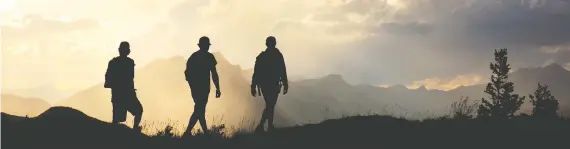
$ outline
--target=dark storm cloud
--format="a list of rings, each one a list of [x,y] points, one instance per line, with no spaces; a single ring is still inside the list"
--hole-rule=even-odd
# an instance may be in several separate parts
[[[430,77],[449,76],[468,73],[486,74],[494,49],[509,48],[510,61],[515,68],[534,66],[539,65],[552,58],[557,62],[565,62],[568,52],[560,52],[553,54],[547,54],[538,50],[543,46],[550,46],[563,45],[570,42],[570,2],[566,0],[533,1],[503,0],[432,0],[424,1],[408,0],[408,13],[392,15],[394,19],[389,22],[369,27],[368,31],[376,36],[368,38],[361,42],[346,47],[349,55],[360,58],[356,60],[340,61],[336,63],[349,63],[350,67],[341,68],[335,71],[353,77],[347,77],[347,79],[357,82],[378,84],[408,82]],[[371,5],[358,5],[360,13],[368,9],[376,9]],[[383,13],[371,13],[373,18],[381,18],[387,16]]]

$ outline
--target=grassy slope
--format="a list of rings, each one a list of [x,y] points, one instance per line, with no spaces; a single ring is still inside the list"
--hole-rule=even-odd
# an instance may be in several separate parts
[[[303,148],[347,147],[356,148],[362,147],[421,148],[427,147],[450,148],[459,148],[482,147],[494,148],[510,145],[506,148],[527,148],[531,145],[542,145],[547,148],[568,144],[564,142],[570,137],[570,121],[561,119],[552,121],[538,120],[527,117],[520,117],[508,122],[489,122],[477,120],[462,120],[443,118],[420,121],[412,121],[386,116],[356,116],[324,121],[320,123],[279,129],[269,133],[257,133],[242,132],[230,137],[224,137],[218,133],[181,138],[174,136],[169,136],[168,132],[153,136],[147,136],[132,130],[126,126],[109,124],[87,116],[81,112],[68,108],[56,107],[50,109],[38,117],[30,118],[23,118],[2,113],[2,147],[7,149],[14,148],[156,148]]]

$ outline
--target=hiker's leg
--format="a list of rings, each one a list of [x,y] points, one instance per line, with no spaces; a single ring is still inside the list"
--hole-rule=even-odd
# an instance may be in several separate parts
[[[118,107],[118,105],[115,101],[117,97],[116,98],[116,94],[114,90],[111,90],[111,95],[112,111],[112,123],[114,124],[118,124],[119,122],[117,118],[118,114],[119,111],[117,105]]]
[[[142,119],[142,114],[138,115],[135,115],[134,118],[134,123],[133,128],[140,128],[140,126],[141,128],[140,123]]]
[[[277,94],[269,96],[268,102],[266,106],[267,106],[268,112],[267,110],[268,124],[268,130],[273,130],[274,128],[274,113],[277,100],[278,95]]]
[[[267,104],[266,102],[266,106],[263,111],[261,116],[260,125],[264,125],[264,124],[267,120],[268,116],[267,118],[268,114],[268,109]]]
[[[203,97],[202,103],[201,103],[199,108],[198,111],[199,116],[198,118],[203,132],[206,133],[208,132],[208,129],[205,117],[206,107],[208,99],[206,98],[208,98],[207,93],[205,97]]]
[[[206,121],[204,114],[203,116],[200,116],[199,119],[201,126],[202,130],[204,133],[208,133],[209,130],[208,129]]]
[[[194,101],[194,110],[189,120],[189,121],[188,125],[184,134],[192,135],[191,134],[191,132],[195,125],[198,121],[199,116],[197,112],[197,110],[199,106],[198,94],[195,90],[191,90],[192,98]]]
[[[119,105],[115,102],[112,102],[112,108],[113,106],[112,115],[113,115],[112,118],[112,123],[115,124],[119,124],[121,122],[120,119],[120,114],[122,113],[120,109],[121,108],[117,106]]]
[[[190,134],[192,130],[197,122],[198,122],[199,118],[199,113],[198,111],[199,107],[199,103],[195,102],[194,109],[194,110],[191,116],[186,130],[185,133]],[[196,99],[195,101],[197,101]]]
[[[185,133],[191,133],[192,130],[195,125],[198,121],[198,117],[197,117],[195,112],[193,112],[193,114],[191,116],[187,127]]]
[[[259,123],[256,129],[256,131],[263,131],[264,129],[265,122],[267,121],[268,117],[268,105],[269,105],[266,99],[268,99],[264,97],[265,103],[265,107],[262,113],[260,122]]]
[[[142,106],[138,100],[137,101],[138,104],[136,104],[133,110],[134,112],[132,113],[134,117],[134,121],[133,128],[139,129],[141,127],[140,125],[141,119],[142,121],[143,110]]]
[[[123,97],[120,90],[115,89],[113,90],[112,91],[112,100],[111,98],[112,104],[112,123],[117,124],[121,123],[119,122],[124,122],[126,119],[126,110],[123,103],[121,101],[125,99]]]

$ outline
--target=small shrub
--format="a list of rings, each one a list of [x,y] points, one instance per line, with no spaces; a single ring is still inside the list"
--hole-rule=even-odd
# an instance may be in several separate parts
[[[220,138],[224,138],[229,137],[226,134],[226,128],[224,124],[220,124],[222,125],[215,125],[210,128],[209,132],[206,132],[206,133],[202,130],[201,130],[194,135],[196,136],[204,136]]]
[[[155,135],[158,137],[166,137],[173,138],[177,136],[175,135],[173,130],[174,130],[173,126],[169,125],[167,125],[163,130],[159,130],[157,134]]]
[[[472,119],[475,115],[477,111],[479,104],[478,102],[470,103],[469,97],[464,97],[466,98],[461,97],[459,101],[456,101],[451,104],[451,117],[455,119],[459,119],[463,120],[468,119]]]

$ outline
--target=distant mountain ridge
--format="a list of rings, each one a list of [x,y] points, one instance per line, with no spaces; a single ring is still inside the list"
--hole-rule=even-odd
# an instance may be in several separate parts
[[[11,89],[5,86],[3,87],[2,92],[5,93],[23,97],[30,98],[40,98],[46,101],[47,102],[54,103],[52,102],[57,101],[65,98],[69,96],[74,93],[63,92],[55,87],[54,85],[43,85],[37,87],[26,89]]]
[[[16,95],[8,94],[3,94],[5,93],[1,94],[1,111],[7,113],[18,116],[27,116],[31,117],[36,116],[40,114],[46,110],[51,107],[51,105],[42,99],[36,98],[29,98],[21,97]]]
[[[449,112],[449,107],[452,102],[456,101],[462,97],[468,97],[472,101],[480,101],[482,97],[488,99],[488,95],[484,91],[486,84],[475,85],[471,86],[463,86],[449,91],[433,90],[428,90],[424,87],[420,87],[416,89],[409,89],[402,85],[396,85],[386,88],[368,85],[350,85],[344,81],[340,75],[330,75],[317,79],[313,79],[293,82],[291,94],[283,97],[278,106],[288,112],[297,114],[287,114],[299,116],[291,119],[297,119],[301,121],[320,119],[326,119],[323,113],[323,110],[315,107],[327,107],[328,113],[340,113],[346,115],[359,113],[364,114],[371,112],[376,113],[392,114],[404,116],[410,118],[432,117],[436,115],[442,115]],[[544,84],[548,85],[553,94],[560,102],[560,112],[570,112],[570,72],[557,64],[552,64],[544,67],[526,68],[517,70],[510,74],[509,81],[514,82],[515,86],[515,92],[523,96],[527,96],[527,99],[520,112],[531,112],[531,106],[528,97],[528,95],[534,93],[538,83]],[[322,116],[311,116],[305,113],[318,113]],[[307,103],[313,104],[314,107],[301,106]],[[569,113],[562,113],[570,116]]]
[[[277,124],[282,125],[290,125],[302,123],[313,123],[327,119],[358,114],[367,114],[372,113],[389,114],[411,118],[422,118],[445,114],[448,110],[450,104],[463,96],[468,96],[471,100],[478,101],[487,96],[483,91],[486,84],[459,87],[450,91],[428,90],[424,87],[409,89],[402,85],[396,85],[385,88],[368,85],[350,85],[340,75],[332,74],[320,78],[291,81],[289,94],[280,97],[277,107]],[[135,84],[138,90],[138,95],[145,109],[143,120],[154,121],[178,121],[181,125],[185,125],[192,111],[193,105],[189,88],[184,79],[183,74],[186,58],[179,56],[167,59],[157,60],[137,69],[135,75]],[[218,99],[214,98],[212,92],[207,109],[210,124],[217,123],[232,123],[236,125],[243,125],[245,119],[249,123],[255,123],[260,115],[264,105],[262,97],[252,97],[249,90],[249,85],[251,77],[251,69],[245,70],[238,66],[230,63],[219,53],[213,53],[218,61],[218,71],[221,78],[222,98]],[[570,105],[570,95],[567,91],[570,87],[570,72],[557,64],[553,64],[543,67],[518,69],[511,74],[509,80],[515,83],[515,92],[524,96],[533,93],[538,82],[549,85],[552,92],[561,103],[562,111],[566,111]],[[55,105],[69,106],[78,109],[90,116],[106,121],[110,121],[111,112],[110,95],[110,90],[103,88],[102,83],[80,92]],[[528,112],[530,108],[528,104],[522,110]]]

